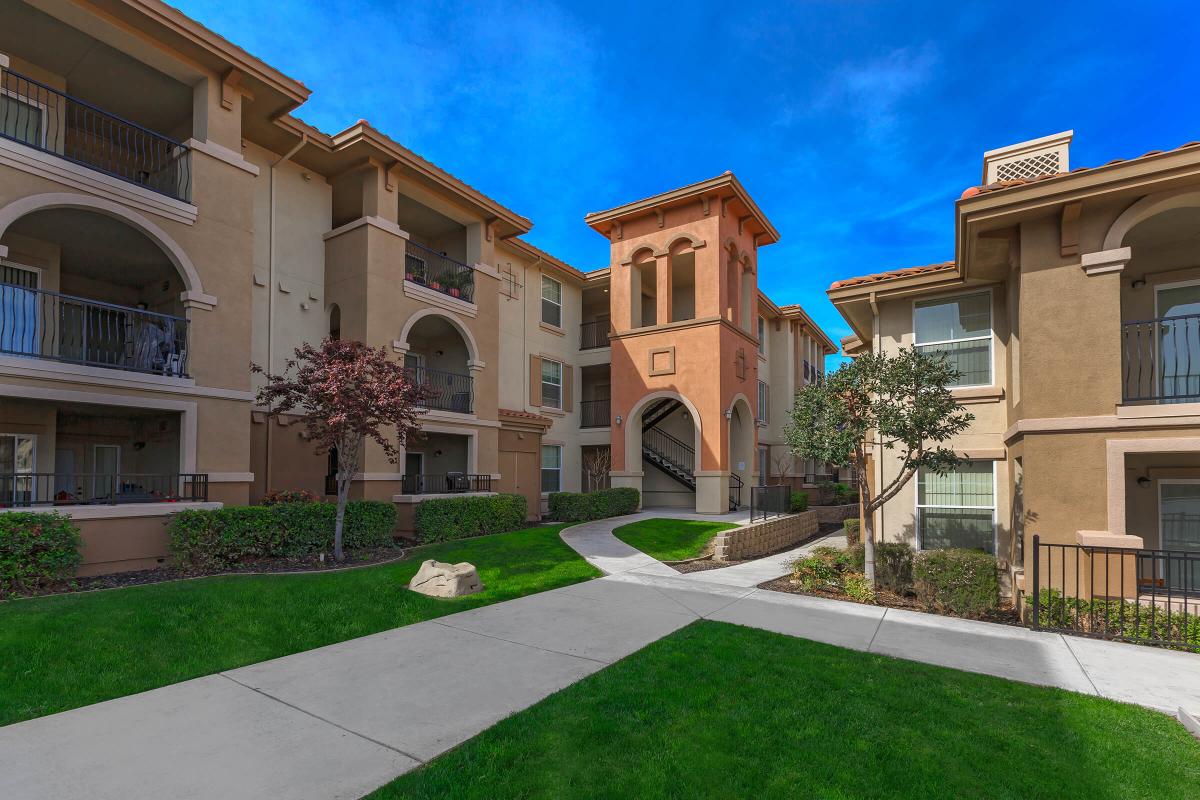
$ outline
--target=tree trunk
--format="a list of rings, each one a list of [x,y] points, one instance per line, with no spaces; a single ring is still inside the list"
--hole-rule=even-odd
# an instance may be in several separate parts
[[[343,539],[343,533],[345,512],[351,480],[349,475],[345,476],[338,475],[338,484],[337,507],[336,513],[334,537],[334,560],[340,562],[344,560]]]
[[[860,510],[862,522],[861,538],[864,549],[864,575],[867,582],[873,589],[876,585],[875,564],[875,546],[873,516],[874,509],[871,508],[872,497],[869,482],[864,474],[862,467],[856,464],[854,468],[859,487],[860,503]],[[865,458],[861,459],[865,466]]]

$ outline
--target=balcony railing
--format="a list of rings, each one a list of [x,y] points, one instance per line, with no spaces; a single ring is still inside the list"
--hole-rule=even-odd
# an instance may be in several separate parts
[[[580,350],[596,349],[610,346],[609,336],[611,329],[611,322],[606,319],[581,323]]]
[[[23,473],[0,475],[0,508],[41,506],[106,505],[142,503],[203,502],[208,500],[208,474],[65,473]]]
[[[410,495],[480,492],[491,492],[492,479],[490,475],[477,475],[461,473],[449,473],[440,475],[403,475],[401,481],[403,494]]]
[[[174,198],[187,201],[191,191],[190,149],[183,144],[11,70],[1,70],[0,75],[0,136]]]
[[[581,428],[607,427],[611,426],[610,415],[611,400],[607,399],[598,400],[581,401],[580,405],[581,417]]]
[[[0,353],[48,359],[64,362],[176,377],[187,376],[188,321],[183,318],[41,290],[0,283]]]
[[[1122,327],[1123,400],[1127,402],[1178,402],[1186,400],[1200,400],[1200,313],[1124,323]]]
[[[470,414],[473,410],[473,378],[469,375],[421,367],[409,367],[405,369],[409,380],[421,387],[423,394],[420,404],[424,408]]]
[[[475,284],[474,268],[450,258],[443,254],[409,240],[406,245],[405,280],[424,286],[452,297],[473,303]]]

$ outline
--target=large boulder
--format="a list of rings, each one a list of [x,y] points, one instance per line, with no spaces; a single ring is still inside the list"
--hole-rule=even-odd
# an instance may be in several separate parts
[[[429,559],[423,562],[418,572],[409,583],[408,588],[414,591],[431,596],[447,598],[468,595],[482,591],[484,587],[479,578],[476,568],[469,563],[450,564]]]

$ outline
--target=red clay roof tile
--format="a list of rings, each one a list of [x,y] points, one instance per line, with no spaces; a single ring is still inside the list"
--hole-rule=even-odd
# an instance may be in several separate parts
[[[885,282],[891,280],[919,275],[953,271],[955,267],[955,261],[948,261],[939,263],[904,268],[841,280],[834,283],[829,287],[829,291],[863,285]]]

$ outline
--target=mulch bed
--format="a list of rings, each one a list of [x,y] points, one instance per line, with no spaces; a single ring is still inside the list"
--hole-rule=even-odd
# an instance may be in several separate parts
[[[76,578],[69,582],[41,587],[31,590],[13,593],[10,597],[34,597],[109,589],[220,575],[270,574],[326,572],[376,565],[398,560],[408,552],[405,548],[392,546],[346,550],[344,562],[338,563],[328,553],[323,561],[320,554],[248,561],[233,567],[217,570],[207,570],[166,566],[152,569]]]
[[[859,602],[843,593],[819,591],[805,591],[790,575],[760,584],[758,588],[769,590],[850,602]],[[876,603],[867,604],[926,613],[937,613],[913,596],[896,594],[887,590],[879,589],[876,593]],[[1018,626],[1022,625],[1015,608],[1009,603],[982,617],[981,621]]]

